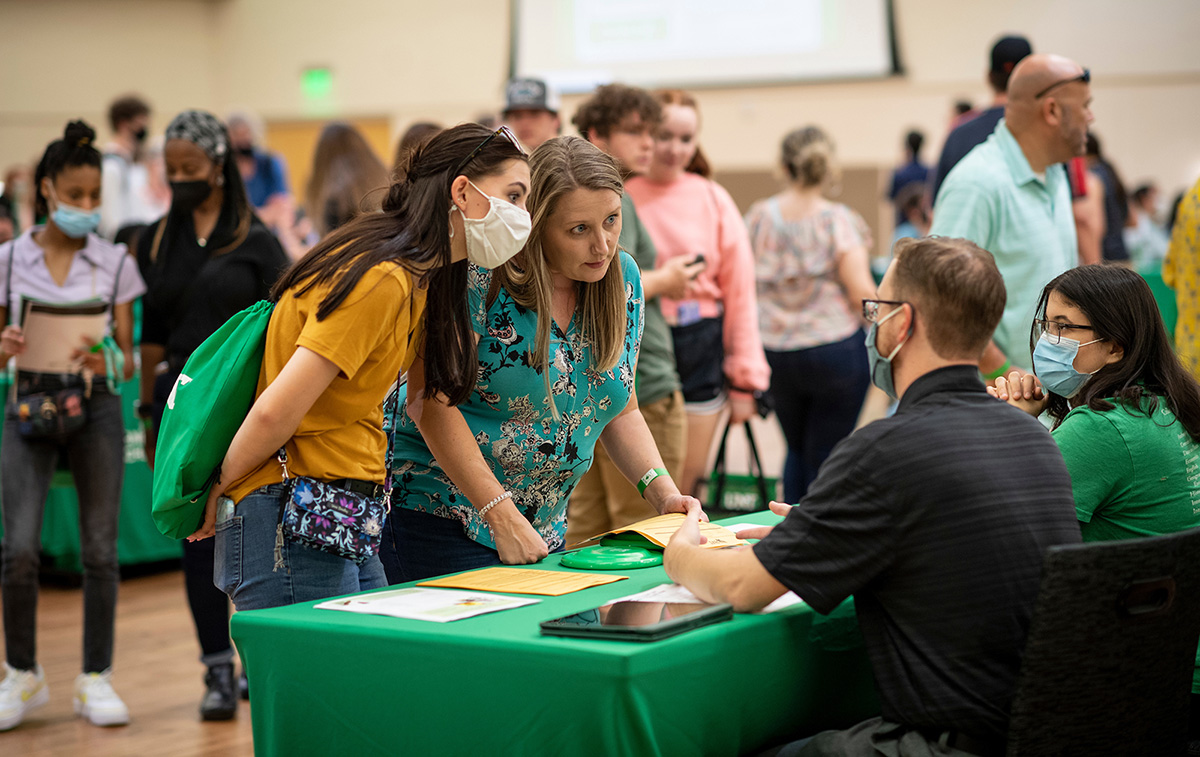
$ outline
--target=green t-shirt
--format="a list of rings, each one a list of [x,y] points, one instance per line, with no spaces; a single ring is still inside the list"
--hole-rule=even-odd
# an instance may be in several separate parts
[[[644,329],[636,373],[636,392],[639,404],[646,405],[664,398],[680,388],[680,382],[677,373],[671,332],[662,314],[658,297],[645,300]],[[622,229],[619,239],[620,246],[632,256],[642,271],[655,270],[657,253],[649,234],[639,219],[629,194],[622,194]]]
[[[1149,402],[1143,401],[1142,412],[1132,412],[1114,399],[1115,409],[1098,413],[1085,406],[1073,409],[1053,433],[1070,473],[1077,513],[1084,542],[1135,538],[1172,533],[1200,526],[1200,448],[1170,411],[1164,398],[1160,397],[1157,408],[1148,416],[1144,411]],[[1200,694],[1200,653],[1198,649],[1192,692]]]

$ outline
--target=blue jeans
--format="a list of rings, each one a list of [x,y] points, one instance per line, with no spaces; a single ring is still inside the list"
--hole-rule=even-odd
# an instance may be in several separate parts
[[[6,657],[12,667],[27,670],[36,667],[36,620],[41,534],[45,504],[60,454],[66,452],[78,496],[84,597],[83,672],[102,672],[111,666],[119,575],[116,542],[124,468],[124,426],[120,396],[109,393],[102,383],[93,385],[86,425],[64,442],[26,439],[19,434],[15,419],[4,420],[0,459],[0,484],[3,518],[3,564],[1,581]],[[23,393],[32,387],[20,387]]]
[[[238,610],[260,609],[329,598],[386,586],[386,579],[377,555],[360,565],[335,555],[285,540],[281,550],[282,565],[276,570],[275,548],[280,506],[285,490],[281,483],[256,489],[241,500],[231,512],[217,514],[213,583],[228,595]]]
[[[405,583],[451,573],[501,564],[498,552],[470,539],[459,521],[400,507],[394,505],[385,525],[380,555],[389,584]]]
[[[861,330],[846,339],[835,343],[794,351],[765,351],[772,372],[770,391],[774,400],[776,413],[788,444],[788,454],[784,470],[784,499],[791,503],[799,502],[817,475],[820,466],[838,443],[853,431],[870,382],[863,332]]]

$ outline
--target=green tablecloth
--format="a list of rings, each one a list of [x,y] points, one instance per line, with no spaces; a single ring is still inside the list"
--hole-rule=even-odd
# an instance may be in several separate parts
[[[179,542],[165,537],[157,529],[150,515],[152,482],[152,473],[145,460],[143,431],[134,412],[137,385],[130,383],[123,387],[122,399],[125,425],[125,472],[118,529],[118,558],[121,565],[151,562],[179,558],[182,552]],[[82,571],[79,533],[78,502],[70,472],[60,471],[55,477],[45,507],[42,534],[42,552],[51,558],[56,568],[76,572]],[[9,387],[7,376],[0,379],[0,391],[7,400]]]
[[[624,572],[630,579],[558,597],[546,597],[539,604],[445,624],[313,609],[315,602],[235,614],[231,628],[254,690],[252,709],[255,755],[347,754],[466,755],[736,755],[763,749],[793,734],[846,726],[879,712],[870,667],[850,607],[826,619],[801,604],[770,615],[738,615],[732,620],[652,644],[540,637],[538,622],[575,612],[669,581],[661,567]],[[730,521],[776,522],[776,515],[761,513]],[[560,569],[557,555],[532,568]]]

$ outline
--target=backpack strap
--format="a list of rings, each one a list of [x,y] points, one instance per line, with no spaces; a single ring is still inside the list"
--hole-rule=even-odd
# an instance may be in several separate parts
[[[6,285],[4,302],[4,306],[8,312],[8,323],[13,323],[15,314],[11,305],[11,290],[12,292],[11,282],[13,271],[13,261],[15,257],[15,246],[16,240],[15,238],[10,242],[9,257],[7,265]]]

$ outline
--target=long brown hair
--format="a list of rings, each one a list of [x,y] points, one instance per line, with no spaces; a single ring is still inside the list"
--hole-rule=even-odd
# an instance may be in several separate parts
[[[674,105],[692,108],[697,114],[699,120],[699,111],[698,104],[694,96],[684,90],[674,89],[663,89],[653,92],[654,97],[663,105]],[[697,142],[695,154],[685,170],[691,173],[697,174],[705,178],[711,178],[713,173],[710,163]]]
[[[517,304],[537,312],[536,335],[530,363],[542,370],[552,402],[552,414],[556,417],[549,375],[553,284],[544,246],[544,237],[551,217],[564,197],[576,189],[611,190],[619,196],[624,192],[619,167],[614,159],[581,137],[565,136],[551,139],[539,146],[530,159],[532,177],[528,205],[533,222],[529,239],[520,255],[497,270],[495,276]],[[581,329],[584,340],[592,344],[593,369],[600,372],[613,370],[622,356],[627,320],[624,279],[619,253],[611,262],[605,275],[598,283],[578,283],[579,293],[577,310],[581,315]]]
[[[1200,385],[1186,370],[1175,353],[1152,292],[1144,279],[1135,272],[1120,266],[1088,265],[1071,269],[1052,280],[1042,291],[1035,313],[1044,319],[1050,293],[1055,292],[1086,315],[1094,331],[1094,337],[1110,341],[1123,348],[1123,359],[1098,370],[1076,397],[1068,399],[1050,392],[1047,411],[1057,427],[1074,407],[1085,405],[1096,411],[1109,411],[1115,408],[1110,398],[1120,401],[1124,412],[1152,416],[1161,396],[1178,421],[1194,441],[1200,442]],[[1031,354],[1038,338],[1036,323],[1030,336]]]
[[[460,173],[473,180],[502,171],[510,160],[526,160],[519,148],[507,139],[493,139],[491,131],[476,124],[464,124],[445,130],[412,152],[401,166],[382,203],[381,212],[361,214],[326,237],[284,273],[272,290],[272,299],[277,301],[286,295],[300,296],[316,286],[329,284],[329,290],[317,309],[318,321],[328,317],[346,299],[366,272],[378,264],[391,262],[412,272],[428,289],[423,347],[428,391],[444,394],[452,405],[460,403],[470,396],[476,380],[476,351],[466,305],[467,265],[451,263],[450,225],[451,184],[459,174],[462,162],[478,150]]]
[[[320,237],[323,237],[361,212],[377,210],[381,208],[382,194],[373,190],[383,190],[388,185],[388,171],[361,134],[354,126],[343,122],[332,122],[323,128],[314,153],[313,166],[306,192],[306,211]]]

